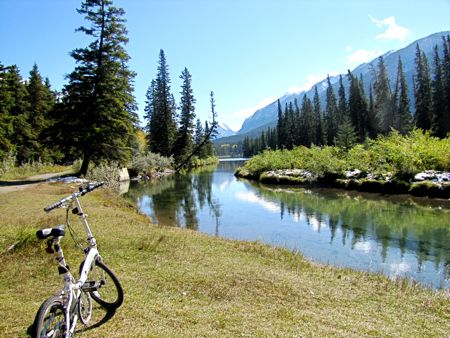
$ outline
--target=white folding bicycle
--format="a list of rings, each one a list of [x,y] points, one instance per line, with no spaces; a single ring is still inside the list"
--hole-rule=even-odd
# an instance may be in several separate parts
[[[35,235],[40,239],[47,239],[47,253],[56,253],[59,274],[63,275],[64,286],[61,292],[49,298],[42,304],[37,312],[33,328],[33,337],[73,337],[78,319],[87,326],[92,316],[92,299],[109,311],[113,311],[123,304],[123,289],[117,277],[103,261],[99,253],[95,239],[87,221],[87,216],[82,209],[79,198],[89,192],[103,185],[103,183],[90,183],[85,187],[65,198],[45,208],[46,213],[61,207],[67,208],[66,224],[52,228],[40,229]],[[75,242],[84,250],[85,258],[80,267],[78,281],[74,278],[64,257],[63,251],[60,245],[60,241],[65,234],[67,226]],[[69,221],[69,210],[74,214],[80,216],[87,235],[88,246],[84,249],[76,238]]]

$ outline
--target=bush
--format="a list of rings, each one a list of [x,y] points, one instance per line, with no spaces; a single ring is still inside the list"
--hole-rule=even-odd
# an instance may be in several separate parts
[[[14,168],[16,161],[16,155],[14,152],[11,151],[1,160],[0,165],[0,176],[2,176]]]
[[[122,167],[118,162],[106,162],[94,166],[88,170],[88,172],[85,178],[89,181],[101,182],[105,182],[105,186],[113,190],[118,191],[120,186],[119,179],[119,172]]]
[[[380,136],[374,140],[368,140],[366,144],[357,144],[347,151],[332,146],[306,148],[301,146],[289,151],[287,150],[266,151],[250,159],[238,173],[244,174],[249,177],[255,177],[259,178],[262,173],[267,171],[285,169],[304,169],[322,178],[327,177],[339,178],[347,170],[359,169],[364,173],[371,173],[371,177],[389,177],[396,181],[409,181],[416,173],[428,170],[450,171],[450,137],[443,139],[432,137],[429,132],[424,132],[420,130],[413,130],[409,135],[403,136],[394,130],[387,136]]]
[[[136,175],[147,175],[151,176],[154,172],[162,171],[173,166],[173,157],[169,157],[169,158],[162,156],[158,154],[149,152],[149,153],[143,155],[139,154],[134,156],[132,159],[129,170]]]

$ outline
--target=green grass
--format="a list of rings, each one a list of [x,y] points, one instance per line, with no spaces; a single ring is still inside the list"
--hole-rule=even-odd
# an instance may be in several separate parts
[[[83,197],[84,206],[106,262],[121,279],[125,292],[125,302],[112,318],[100,326],[86,329],[79,323],[77,337],[214,337],[245,336],[251,337],[330,336],[360,337],[365,336],[447,336],[450,331],[449,295],[442,291],[437,292],[401,281],[391,281],[383,276],[315,264],[292,252],[258,243],[225,240],[183,229],[154,226],[129,203],[106,191],[97,191]],[[64,223],[64,214],[60,209],[46,216],[42,207],[69,193],[72,188],[56,184],[41,184],[36,189],[0,194],[0,232],[0,337],[23,337],[37,310],[45,298],[58,291],[61,281],[56,269],[53,256],[45,253],[42,243],[37,242],[32,235],[34,229]],[[74,270],[82,258],[82,254],[75,246],[68,235],[63,241],[66,257]],[[94,323],[100,321],[105,312],[96,306]],[[79,223],[74,226],[81,231]],[[9,250],[13,243],[19,243]]]

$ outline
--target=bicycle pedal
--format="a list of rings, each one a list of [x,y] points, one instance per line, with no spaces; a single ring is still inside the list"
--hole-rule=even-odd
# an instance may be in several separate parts
[[[89,292],[97,291],[99,287],[98,282],[94,281],[87,281],[82,285],[81,289],[84,291]]]

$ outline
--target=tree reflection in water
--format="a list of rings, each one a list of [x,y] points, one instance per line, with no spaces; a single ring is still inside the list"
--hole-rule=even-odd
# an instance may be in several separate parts
[[[300,250],[309,257],[327,262],[375,271],[382,271],[393,276],[403,276],[408,269],[413,269],[414,279],[423,268],[430,276],[430,261],[434,266],[434,272],[440,276],[424,278],[428,284],[432,280],[433,286],[440,287],[444,278],[450,287],[450,202],[427,201],[428,205],[420,205],[425,200],[408,197],[383,196],[345,192],[341,190],[317,189],[312,191],[298,188],[268,186],[234,178],[235,162],[221,162],[219,166],[166,177],[153,182],[132,184],[128,196],[136,202],[140,210],[151,218],[154,223],[203,231],[213,235],[241,239],[259,240]],[[411,259],[416,259],[417,267],[411,268]],[[280,215],[278,224],[273,218],[276,214]],[[352,259],[362,261],[358,262],[347,262]],[[373,262],[374,266],[365,267]],[[367,257],[362,257],[361,252]]]

